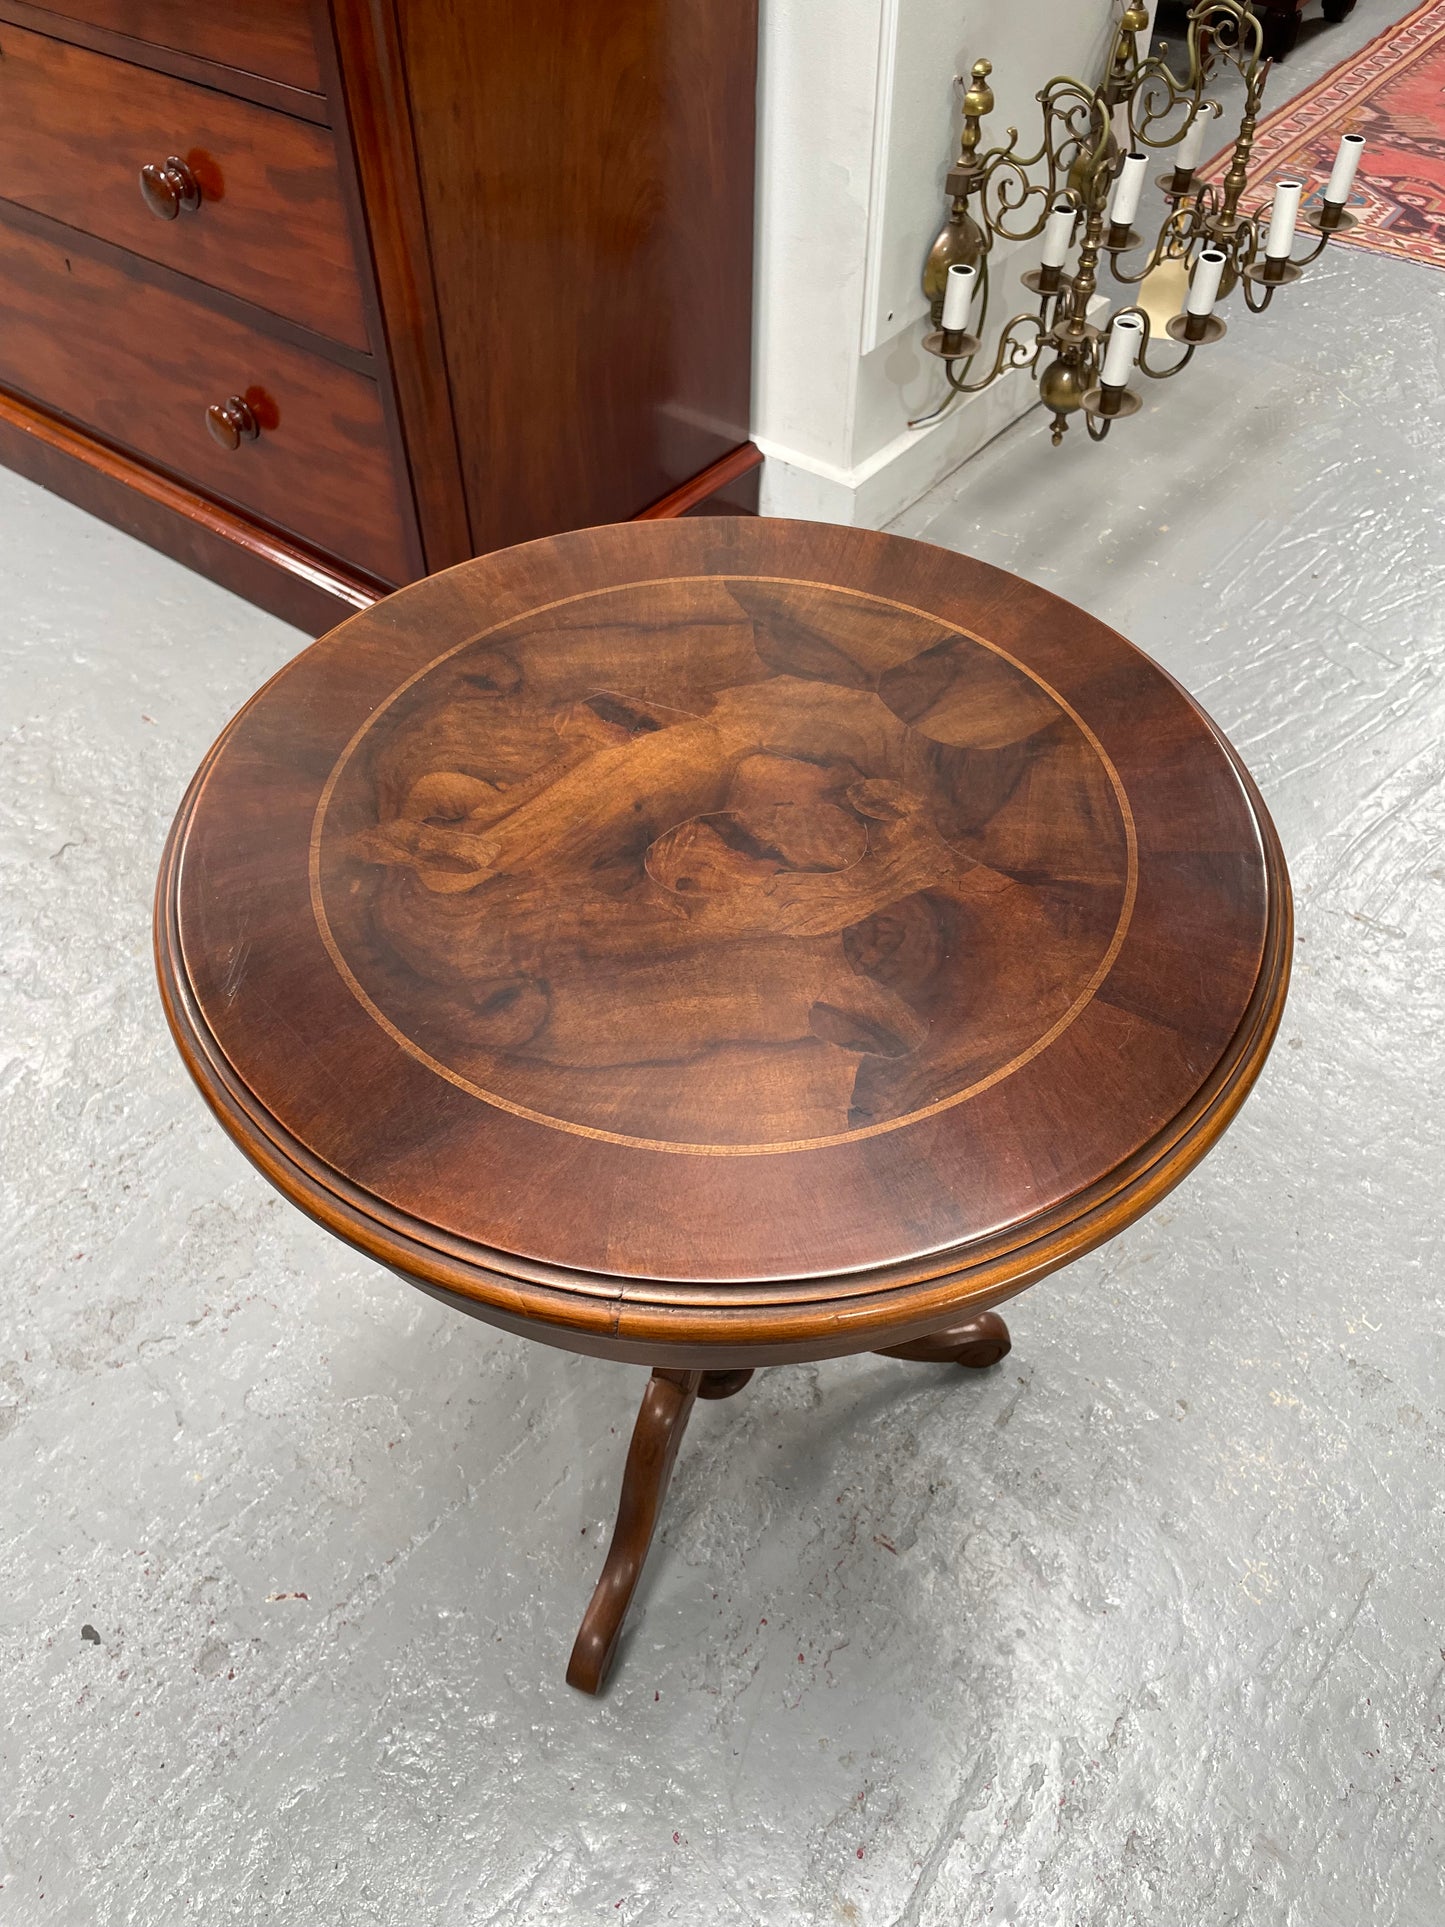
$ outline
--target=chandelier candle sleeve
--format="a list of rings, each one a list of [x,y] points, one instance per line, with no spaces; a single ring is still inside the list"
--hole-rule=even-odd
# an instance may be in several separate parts
[[[1140,152],[1130,152],[1124,158],[1119,176],[1115,185],[1109,211],[1111,226],[1128,228],[1138,208],[1148,164],[1146,156]]]
[[[1186,313],[1206,318],[1213,311],[1227,257],[1221,249],[1205,249],[1199,256],[1190,282],[1186,304]]]
[[[1350,197],[1365,142],[1363,135],[1350,133],[1343,136],[1323,198],[1328,203],[1344,205]]]
[[[1045,229],[1041,249],[1041,264],[1047,268],[1057,269],[1063,266],[1071,243],[1075,218],[1075,208],[1066,200],[1055,204]]]
[[[1109,332],[1101,377],[1102,386],[1120,388],[1126,386],[1140,350],[1143,324],[1138,316],[1126,313],[1115,317]]]
[[[1273,260],[1283,259],[1289,256],[1293,243],[1298,212],[1304,184],[1297,180],[1283,180],[1276,185],[1265,249],[1266,257]]]
[[[1176,171],[1183,173],[1192,173],[1198,165],[1208,124],[1213,117],[1207,103],[1201,103],[1188,125],[1174,155],[1173,162]]]
[[[950,267],[946,278],[942,322],[944,331],[957,332],[966,329],[969,310],[974,295],[977,273],[975,266],[963,263],[954,263]]]

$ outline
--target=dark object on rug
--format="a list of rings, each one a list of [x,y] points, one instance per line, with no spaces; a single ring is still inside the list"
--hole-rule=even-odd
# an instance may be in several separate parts
[[[1264,31],[1264,49],[1268,58],[1281,61],[1294,47],[1299,36],[1301,17],[1307,0],[1255,0],[1255,7]],[[1322,0],[1322,12],[1325,20],[1332,23],[1341,23],[1352,11],[1356,0]]]
[[[1255,11],[1260,21],[1264,36],[1264,52],[1269,59],[1282,60],[1294,47],[1299,35],[1301,19],[1307,0],[1255,0]],[[1186,32],[1191,0],[1161,0],[1154,23],[1155,32],[1172,38]],[[1332,23],[1341,23],[1353,10],[1356,0],[1322,0],[1323,20]]]

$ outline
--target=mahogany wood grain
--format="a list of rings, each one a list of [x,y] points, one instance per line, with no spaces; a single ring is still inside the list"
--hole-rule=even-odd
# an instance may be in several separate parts
[[[474,550],[491,549],[557,530],[632,516],[748,438],[756,17],[755,0],[612,0],[555,0],[539,33],[499,0],[470,5],[410,4],[399,9],[400,42]],[[368,12],[392,12],[388,0],[368,0]]]
[[[237,69],[246,70],[315,94],[320,88],[320,74],[308,0],[225,0],[221,5],[195,0],[47,0],[46,10],[62,20],[90,24],[160,47],[174,49]]]
[[[128,280],[149,285],[218,314],[229,317],[251,333],[283,342],[377,380],[379,364],[369,353],[318,334],[291,319],[261,307],[223,289],[197,281],[155,261],[88,232],[70,227],[18,203],[0,201],[0,220],[13,230],[57,246],[71,262],[79,255],[116,271]]]
[[[411,106],[393,0],[317,0],[319,13],[330,18],[331,32],[318,36],[325,62],[325,84],[338,106],[343,181],[359,252],[371,259],[369,290],[378,345],[384,342],[395,409],[394,438],[398,461],[405,466],[415,503],[426,573],[448,568],[473,554],[454,412],[433,279],[427,217],[418,176]]]
[[[0,463],[199,572],[313,636],[378,600],[388,587],[358,570],[348,570],[208,498],[25,401],[0,391]]]
[[[690,514],[757,513],[762,457],[755,444],[747,443],[715,461],[688,481],[630,519],[642,520],[665,519]]]
[[[863,531],[739,518],[637,523],[530,543],[413,586],[297,658],[222,737],[177,818],[160,884],[156,944],[168,1014],[184,1056],[219,1118],[266,1175],[321,1221],[409,1279],[505,1327],[584,1350],[702,1371],[900,1346],[973,1318],[1128,1224],[1191,1169],[1233,1117],[1264,1060],[1283,1006],[1290,951],[1289,883],[1269,819],[1236,757],[1178,686],[1116,634],[1041,589],[947,552]]]
[[[234,293],[357,348],[368,346],[360,280],[343,209],[333,138],[328,130],[266,108],[5,24],[0,24],[0,195]],[[178,158],[199,191],[199,204],[159,219],[139,179],[143,167],[163,172],[169,156]]]
[[[59,488],[229,582],[254,582],[265,606],[298,607],[288,552],[344,582],[411,579],[518,536],[616,517],[751,514],[757,507],[757,454],[747,446],[756,0],[625,0],[605,10],[566,0],[540,37],[529,17],[497,0],[248,0],[246,7],[196,8],[190,0],[0,0],[0,221],[27,242],[5,243],[17,280],[0,301],[16,317],[0,376],[63,427],[66,448],[5,436]],[[194,415],[183,389],[198,356],[235,345],[235,325],[366,377],[375,402],[320,430],[317,472],[270,487],[282,466],[274,434],[226,451],[228,472],[192,444],[195,421],[268,383],[228,366]],[[99,325],[96,286],[112,274],[193,305],[178,336],[162,325],[142,351],[132,323],[160,321],[164,301],[123,289],[113,324]],[[356,474],[337,485],[329,462],[347,437],[367,445]],[[56,263],[86,292],[67,317]],[[93,393],[81,377],[76,336],[89,335]],[[119,492],[133,473],[144,498],[131,512]],[[294,407],[280,429],[296,455]],[[96,446],[82,456],[75,435],[88,426]],[[248,514],[256,539],[230,543]]]
[[[386,447],[380,398],[374,381],[128,274],[113,261],[98,259],[0,220],[0,382],[213,494],[384,580],[402,581],[415,572],[409,520]],[[217,445],[207,430],[207,409],[235,395],[247,400],[261,422],[261,436],[232,452]]]

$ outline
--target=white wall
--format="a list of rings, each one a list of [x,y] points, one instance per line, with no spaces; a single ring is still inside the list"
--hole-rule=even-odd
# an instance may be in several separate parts
[[[934,429],[910,432],[906,422],[944,394],[940,365],[920,349],[925,305],[918,284],[925,253],[946,213],[943,178],[956,153],[961,120],[955,77],[980,57],[991,59],[997,106],[983,127],[986,145],[1017,124],[1025,152],[1037,145],[1037,90],[1057,74],[1100,80],[1121,0],[762,0],[754,434],[764,453],[763,512],[880,526],[1021,413],[1036,398],[1026,376],[1009,376],[983,395],[963,401]],[[995,251],[992,322],[1033,304],[1017,290],[1016,274],[1037,260],[1037,243]]]

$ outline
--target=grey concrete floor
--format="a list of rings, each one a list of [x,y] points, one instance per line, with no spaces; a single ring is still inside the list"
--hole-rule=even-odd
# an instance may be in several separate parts
[[[529,1345],[452,1316],[334,1243],[271,1193],[209,1121],[167,1040],[150,978],[149,887],[170,811],[214,732],[303,638],[56,500],[0,472],[0,1091],[4,1091],[0,1384],[0,1922],[106,1927],[287,1920],[325,1927],[680,1921],[692,1927],[1074,1927],[1124,1923],[1438,1927],[1445,1921],[1441,1133],[1445,1069],[1445,543],[1445,277],[1341,252],[1268,318],[1248,319],[1105,446],[1050,449],[1039,420],[1021,422],[897,525],[1021,571],[1085,605],[1152,652],[1204,701],[1248,758],[1278,819],[1299,893],[1298,973],[1279,1048],[1236,1127],[1194,1177],[1141,1225],[1015,1303],[1012,1358],[978,1381],[872,1358],[765,1372],[739,1399],[697,1410],[637,1626],[609,1697],[586,1702],[561,1677],[604,1536],[642,1374]]]

